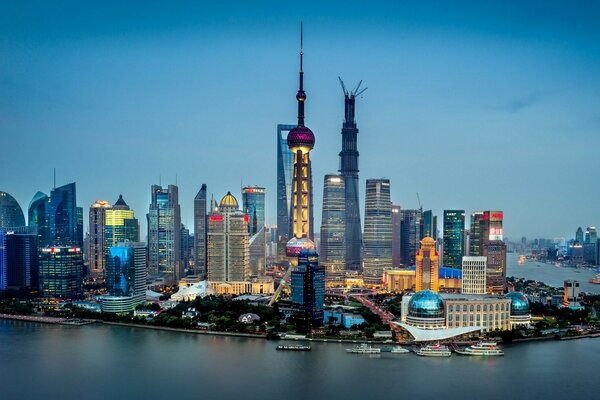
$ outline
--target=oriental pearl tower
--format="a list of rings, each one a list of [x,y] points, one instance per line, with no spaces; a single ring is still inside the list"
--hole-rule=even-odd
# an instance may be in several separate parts
[[[312,191],[310,152],[314,148],[315,140],[313,132],[304,125],[304,104],[307,97],[303,87],[303,31],[301,26],[300,66],[299,77],[299,89],[296,96],[298,107],[298,123],[296,127],[289,131],[287,138],[288,147],[294,155],[293,194],[292,227],[292,237],[286,246],[286,254],[293,266],[297,266],[297,257],[302,248],[315,248],[310,237],[312,230],[310,225],[312,221],[311,214],[312,210],[310,202]]]

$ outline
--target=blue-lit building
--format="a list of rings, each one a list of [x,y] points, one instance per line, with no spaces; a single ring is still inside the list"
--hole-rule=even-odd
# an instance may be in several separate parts
[[[443,265],[460,269],[462,266],[462,258],[464,255],[464,241],[465,219],[465,214],[464,210],[444,210],[443,215]]]
[[[519,292],[510,292],[505,295],[505,297],[511,300],[510,313],[510,321],[511,329],[516,326],[524,326],[529,325],[531,320],[529,300],[527,298],[523,293]]]
[[[69,184],[55,188],[51,191],[49,207],[48,221],[50,230],[50,245],[55,246],[68,246],[83,247],[83,213],[82,209],[77,207],[76,202],[76,183]]]
[[[35,228],[21,227],[12,229],[0,228],[0,290],[10,290],[18,292],[37,292],[39,285],[38,279],[39,275],[38,268],[38,240]]]
[[[417,251],[419,247],[419,241],[421,240],[422,220],[422,211],[419,209],[400,209],[399,213],[400,215],[400,263],[405,266],[414,264]]]
[[[317,252],[312,249],[302,249],[298,257],[298,266],[291,274],[291,301],[297,304],[300,308],[300,316],[305,322],[307,327],[312,326],[319,326],[323,324],[324,316],[323,309],[325,290],[325,269],[319,265],[319,260]]]
[[[4,228],[19,227],[25,226],[24,215],[21,208],[16,200],[8,193],[0,191],[0,228]]]
[[[143,302],[145,298],[146,268],[146,251],[145,244],[140,242],[126,242],[110,248],[105,269],[106,283],[108,295],[99,297],[102,307],[103,312],[125,313],[133,311],[135,306]]]

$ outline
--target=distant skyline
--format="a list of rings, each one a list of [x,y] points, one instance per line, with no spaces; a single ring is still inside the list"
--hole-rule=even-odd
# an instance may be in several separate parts
[[[310,2],[283,4],[263,1],[233,2],[222,4],[142,2],[87,5],[77,2],[2,3],[0,18],[0,156],[0,189],[13,195],[26,213],[29,202],[38,190],[49,194],[53,181],[53,167],[57,167],[57,186],[76,181],[78,205],[84,208],[85,225],[90,204],[101,198],[113,204],[121,193],[142,224],[141,236],[144,240],[151,184],[178,184],[183,223],[193,231],[193,198],[204,182],[217,201],[230,190],[241,203],[241,185],[266,187],[266,223],[276,223],[276,125],[295,123],[300,20],[304,21],[306,124],[316,135],[316,144],[312,153],[316,233],[320,225],[324,174],[338,172],[344,105],[338,75],[351,87],[362,79],[368,90],[356,101],[359,151],[361,215],[364,211],[366,178],[390,178],[392,201],[404,208],[418,208],[417,191],[425,208],[441,217],[443,209],[465,209],[467,224],[472,210],[503,209],[506,235],[511,239],[543,237],[573,237],[578,226],[600,225],[600,186],[595,178],[600,142],[600,5],[594,2],[506,2],[494,5],[476,2],[401,4],[351,1],[327,3]]]

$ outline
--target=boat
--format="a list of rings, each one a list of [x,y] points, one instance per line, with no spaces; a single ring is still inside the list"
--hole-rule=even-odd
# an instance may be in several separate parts
[[[420,348],[416,350],[416,354],[420,356],[443,357],[447,357],[451,356],[451,352],[449,348],[444,345],[437,344],[435,345],[428,345]]]
[[[278,345],[275,350],[286,351],[311,351],[311,346],[307,345]]]
[[[349,348],[345,350],[349,353],[364,354],[377,354],[381,353],[381,349],[376,347],[373,347],[365,343],[363,343],[358,346],[353,348]]]
[[[404,348],[400,346],[394,346],[390,351],[391,353],[398,354],[403,354],[411,352],[409,350]]]
[[[589,282],[593,284],[600,284],[600,272],[593,277],[589,279]]]
[[[477,344],[467,347],[461,350],[460,349],[454,350],[459,354],[463,355],[478,356],[503,356],[504,352],[498,347],[497,343],[493,342],[478,342]]]
[[[526,260],[526,256],[524,255],[519,255],[518,260],[518,264],[521,265],[525,264]]]

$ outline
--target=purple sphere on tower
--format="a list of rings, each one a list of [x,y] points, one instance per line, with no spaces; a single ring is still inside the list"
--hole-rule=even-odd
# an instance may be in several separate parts
[[[311,149],[314,147],[315,141],[315,137],[312,131],[308,127],[302,126],[298,126],[289,131],[287,138],[287,143],[290,148],[301,147],[307,147]]]

